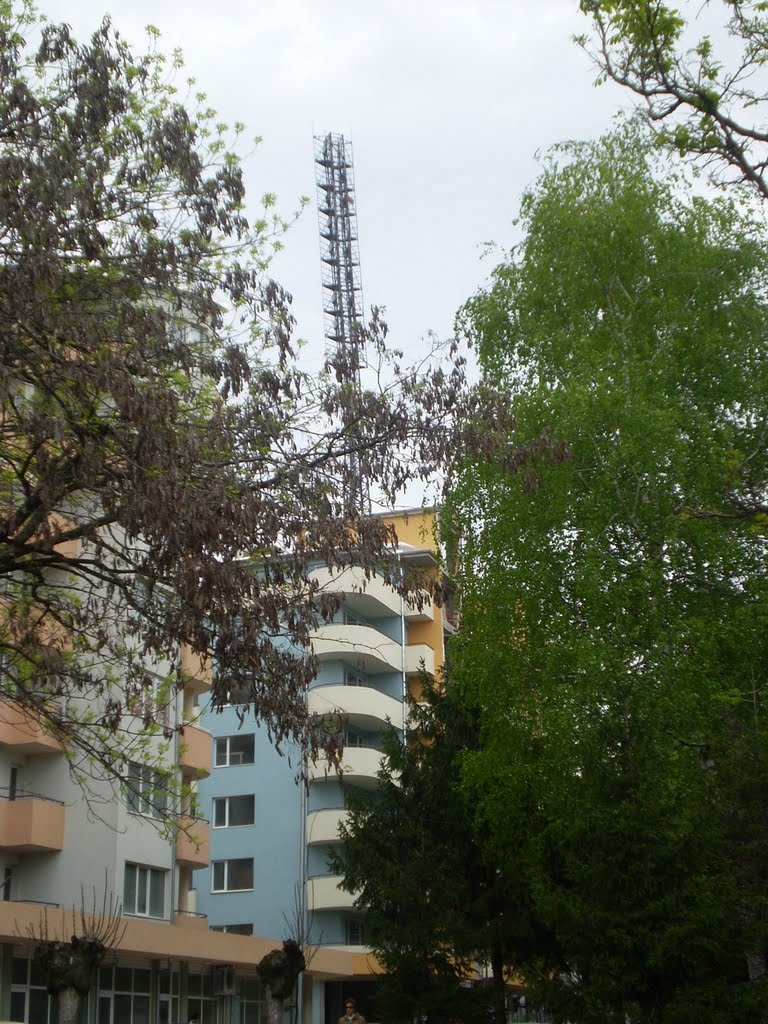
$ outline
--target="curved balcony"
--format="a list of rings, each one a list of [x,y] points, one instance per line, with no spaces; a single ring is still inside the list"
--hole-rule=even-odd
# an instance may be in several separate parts
[[[39,754],[48,754],[61,752],[61,746],[41,725],[29,711],[21,705],[9,700],[0,700],[0,746],[7,746],[20,753],[32,755]]]
[[[423,669],[429,674],[434,674],[435,668],[435,657],[433,648],[426,644],[413,644],[407,646],[405,650],[405,670],[406,674],[418,674]]]
[[[373,576],[367,579],[363,570],[356,566],[350,566],[343,569],[332,570],[327,567],[321,567],[310,573],[310,579],[317,581],[323,591],[343,596],[345,605],[369,619],[384,616],[400,616],[402,607],[400,596],[378,576]]]
[[[209,776],[211,771],[212,748],[211,733],[197,726],[187,723],[182,726],[179,738],[179,765],[182,770],[182,774],[188,777],[200,778]]]
[[[339,888],[343,876],[322,876],[308,879],[306,885],[307,911],[336,910],[346,910],[354,908],[354,904],[358,894],[345,892]]]
[[[339,684],[335,685],[315,686],[309,693],[309,709],[311,713],[323,715],[336,711],[341,712],[351,725],[369,731],[380,731],[391,725],[402,731],[404,719],[404,710],[402,702],[384,694],[372,687]]]
[[[64,843],[65,807],[63,803],[39,795],[21,791],[15,799],[0,799],[0,849],[19,852],[56,852],[62,850]]]
[[[207,867],[210,860],[210,825],[206,820],[187,816],[179,816],[176,820],[177,827],[176,844],[176,859],[180,865],[196,869]]]
[[[349,784],[368,789],[375,789],[378,783],[377,774],[379,770],[383,756],[381,751],[365,747],[347,747],[344,751],[342,761],[342,771],[344,781]],[[315,764],[310,763],[308,767],[310,782],[332,780],[338,780],[338,774],[335,769],[330,768],[326,758],[319,758]]]
[[[405,600],[404,613],[406,621],[410,623],[423,622],[430,622],[434,621],[435,611],[435,607],[432,600],[426,592],[422,594],[424,603],[420,608],[418,602]]]
[[[310,812],[306,819],[306,841],[308,845],[333,843],[339,841],[339,826],[348,819],[348,811],[342,808],[337,809],[326,809]]]
[[[371,626],[356,624],[331,623],[319,628],[312,640],[313,651],[320,661],[339,660],[363,671],[371,673],[397,671],[402,671],[403,663],[403,649],[401,645]]]

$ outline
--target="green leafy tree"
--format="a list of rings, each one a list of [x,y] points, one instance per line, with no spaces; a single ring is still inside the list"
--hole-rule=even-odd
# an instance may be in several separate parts
[[[462,758],[478,744],[478,717],[455,687],[425,679],[418,703],[411,700],[409,714],[412,731],[407,745],[393,732],[389,737],[376,791],[349,791],[349,817],[340,831],[344,851],[332,857],[332,870],[344,875],[344,889],[357,895],[356,906],[365,912],[366,939],[386,971],[380,983],[380,1008],[389,1020],[428,1016],[431,1021],[505,1019],[505,994],[513,956],[522,945],[528,951],[542,942],[529,919],[518,881],[507,858],[502,862],[489,859],[476,834],[472,809],[460,784]],[[478,963],[489,969],[489,985],[474,985]]]
[[[591,18],[594,34],[577,39],[592,56],[600,70],[600,80],[610,79],[632,91],[642,102],[660,143],[703,164],[718,182],[746,182],[762,199],[768,198],[768,132],[765,127],[765,112],[768,101],[768,16],[761,0],[717,0],[709,5],[686,2],[674,7],[660,0],[581,0],[580,9]],[[703,32],[702,22],[711,31]]]
[[[452,424],[481,401],[466,388],[461,358],[426,374],[381,370],[387,386],[356,389],[337,377],[333,354],[318,376],[302,371],[292,342],[289,297],[267,274],[270,257],[284,230],[271,193],[249,211],[236,146],[241,126],[228,133],[192,86],[186,107],[172,83],[181,59],[133,52],[106,19],[85,44],[74,40],[67,26],[42,23],[27,4],[0,0],[0,698],[3,714],[27,714],[57,737],[79,779],[126,779],[129,762],[143,763],[179,726],[165,710],[185,678],[180,655],[187,648],[216,666],[213,704],[227,704],[232,694],[266,724],[275,743],[292,742],[312,752],[329,742],[325,725],[308,714],[305,690],[316,669],[310,643],[312,632],[339,603],[308,576],[313,562],[378,569],[400,590],[435,589],[428,579],[404,579],[390,558],[392,535],[385,523],[346,501],[360,472],[391,501],[413,480],[430,476],[452,456]],[[387,361],[383,325],[375,321],[368,337],[370,359]]]
[[[702,199],[654,164],[645,132],[631,124],[596,144],[559,147],[522,201],[523,240],[460,314],[461,323],[477,344],[485,377],[506,386],[521,442],[532,446],[544,433],[568,449],[562,461],[542,460],[513,475],[502,460],[469,461],[446,512],[447,536],[458,556],[463,625],[452,649],[452,672],[480,711],[482,747],[465,759],[465,776],[491,856],[501,860],[510,848],[526,864],[525,888],[534,913],[557,940],[558,967],[533,956],[523,970],[532,992],[563,1019],[578,1022],[695,1022],[763,1018],[768,917],[765,897],[768,639],[767,537],[760,507],[768,478],[765,237],[753,218],[729,201]]]

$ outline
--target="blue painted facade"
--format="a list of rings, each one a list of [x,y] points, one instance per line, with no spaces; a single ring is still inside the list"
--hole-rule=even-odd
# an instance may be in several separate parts
[[[254,934],[280,940],[289,934],[298,894],[305,911],[311,942],[325,945],[360,946],[364,940],[361,915],[351,906],[333,906],[327,895],[313,897],[307,880],[328,878],[327,856],[336,834],[318,842],[316,833],[308,834],[307,825],[315,811],[344,811],[346,786],[355,785],[375,786],[375,770],[358,778],[346,770],[342,784],[334,773],[315,777],[306,789],[296,781],[297,763],[276,753],[264,730],[247,719],[241,722],[235,707],[214,713],[203,711],[202,723],[215,737],[212,775],[199,785],[200,811],[211,820],[210,866],[194,873],[197,909],[206,914],[212,928],[252,926]],[[401,728],[405,680],[403,649],[407,633],[400,603],[391,600],[388,608],[371,597],[350,592],[332,622],[344,635],[333,649],[318,653],[322,663],[311,688],[310,700],[314,710],[343,711],[346,721],[345,758],[354,759],[354,751],[379,751],[388,721],[374,710],[374,714],[350,714],[343,701],[345,693],[366,701],[378,693],[397,703]],[[216,801],[248,794],[254,795],[254,824],[217,827]],[[253,764],[219,764],[217,740],[254,733]],[[222,892],[222,869],[214,867],[219,862],[253,858],[252,887]],[[346,894],[340,902],[350,904]]]
[[[217,928],[250,924],[254,934],[279,940],[287,935],[283,915],[290,917],[294,903],[295,887],[301,876],[301,832],[300,789],[295,780],[296,762],[278,754],[263,727],[249,720],[241,722],[235,706],[203,715],[204,726],[212,733],[214,749],[211,775],[199,785],[200,812],[211,821],[210,865],[193,875],[198,910],[208,915],[209,926]],[[253,884],[251,888],[228,892],[213,892],[213,862],[253,858]],[[214,812],[214,800],[250,794],[254,796],[253,824],[217,827]],[[254,737],[253,763],[217,763],[217,740],[233,736],[246,737]]]
[[[393,726],[405,738],[405,694],[410,686],[416,693],[421,664],[431,673],[441,667],[445,619],[431,601],[420,607],[408,606],[379,579],[367,580],[360,570],[350,568],[334,575],[321,565],[314,569],[320,585],[343,598],[334,620],[318,629],[312,645],[320,667],[307,695],[312,713],[341,715],[345,733],[342,780],[323,760],[306,766],[307,786],[295,782],[299,763],[277,754],[264,731],[233,707],[214,713],[203,709],[201,724],[213,735],[212,774],[199,785],[199,812],[211,820],[209,866],[194,873],[195,905],[213,928],[242,931],[276,943],[294,933],[297,902],[309,944],[322,947],[317,956],[327,965],[305,977],[302,999],[304,1024],[328,1024],[341,1016],[345,994],[358,995],[370,1018],[374,1003],[375,971],[365,944],[365,919],[328,870],[328,853],[339,844],[338,827],[344,817],[347,791],[350,787],[376,788],[384,732]],[[436,572],[433,553],[419,544],[431,519],[419,513],[397,520],[407,536],[396,549],[399,557]],[[253,735],[253,755],[245,739]]]

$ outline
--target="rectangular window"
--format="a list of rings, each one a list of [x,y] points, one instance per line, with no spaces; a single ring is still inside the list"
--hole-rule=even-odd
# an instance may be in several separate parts
[[[126,788],[128,809],[133,813],[148,815],[158,819],[164,816],[167,804],[167,779],[158,771],[148,766],[130,762],[129,767]]]
[[[236,859],[212,862],[212,892],[241,891],[253,889],[254,870],[253,865],[253,858]]]
[[[357,946],[366,945],[365,926],[363,921],[355,919],[347,919],[346,924],[346,945]]]
[[[123,911],[128,914],[162,919],[165,915],[165,883],[166,871],[159,869],[126,862],[125,867],[123,901]]]
[[[255,734],[237,734],[230,736],[218,737],[215,741],[215,767],[221,767],[254,764],[255,748]]]
[[[369,686],[368,681],[363,673],[354,669],[345,669],[344,674],[344,679],[345,685],[354,686]]]
[[[213,824],[215,828],[245,826],[254,824],[255,817],[254,798],[253,794],[217,798],[213,799]]]
[[[168,684],[160,680],[148,677],[139,685],[135,685],[126,692],[126,704],[128,711],[132,714],[166,727],[171,724],[172,698]]]
[[[241,924],[234,924],[210,926],[210,930],[214,931],[244,935],[253,935],[253,923],[243,923]]]
[[[370,746],[368,734],[352,729],[346,729],[344,735],[344,746],[347,748],[361,748]]]

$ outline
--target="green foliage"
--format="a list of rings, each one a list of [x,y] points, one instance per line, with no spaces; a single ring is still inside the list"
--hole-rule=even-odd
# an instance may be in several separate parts
[[[699,160],[718,182],[745,182],[763,199],[768,197],[768,181],[765,174],[768,139],[764,113],[768,97],[768,19],[766,4],[757,0],[728,0],[702,5],[686,0],[677,8],[661,0],[580,0],[580,9],[591,19],[594,35],[577,37],[577,42],[589,52],[599,69],[599,83],[610,79],[632,91],[642,101],[659,145]],[[709,33],[695,38],[704,17],[719,41],[726,40],[719,56]],[[720,23],[712,26],[712,18],[720,14]]]
[[[425,678],[420,701],[410,703],[411,739],[406,746],[394,732],[390,734],[376,792],[349,790],[349,821],[341,830],[343,853],[332,858],[332,869],[344,875],[344,889],[359,894],[355,905],[365,910],[366,937],[386,971],[381,983],[380,1009],[387,1019],[401,1020],[427,1014],[432,1021],[488,1019],[489,1012],[496,1012],[503,1021],[504,969],[510,962],[512,949],[523,944],[530,950],[537,941],[508,861],[488,859],[475,833],[472,809],[459,783],[462,760],[478,744],[477,717],[455,686],[442,687]],[[478,961],[490,965],[494,982],[490,987],[469,988]]]
[[[558,944],[558,968],[550,972],[534,956],[524,967],[533,994],[573,1022],[644,1021],[684,1024],[748,1016],[765,995],[758,977],[768,949],[768,908],[764,899],[767,815],[763,791],[768,758],[765,706],[768,658],[767,544],[761,524],[768,469],[765,239],[750,218],[729,201],[705,201],[687,192],[684,180],[656,176],[647,136],[631,124],[598,143],[556,149],[521,206],[525,240],[460,314],[460,324],[477,342],[485,376],[506,386],[523,445],[547,433],[568,448],[566,459],[541,459],[515,475],[500,461],[470,462],[445,514],[459,554],[463,627],[452,648],[453,676],[480,710],[482,747],[464,760],[465,784],[474,801],[486,849],[501,860],[512,846],[527,865],[525,897]]]

